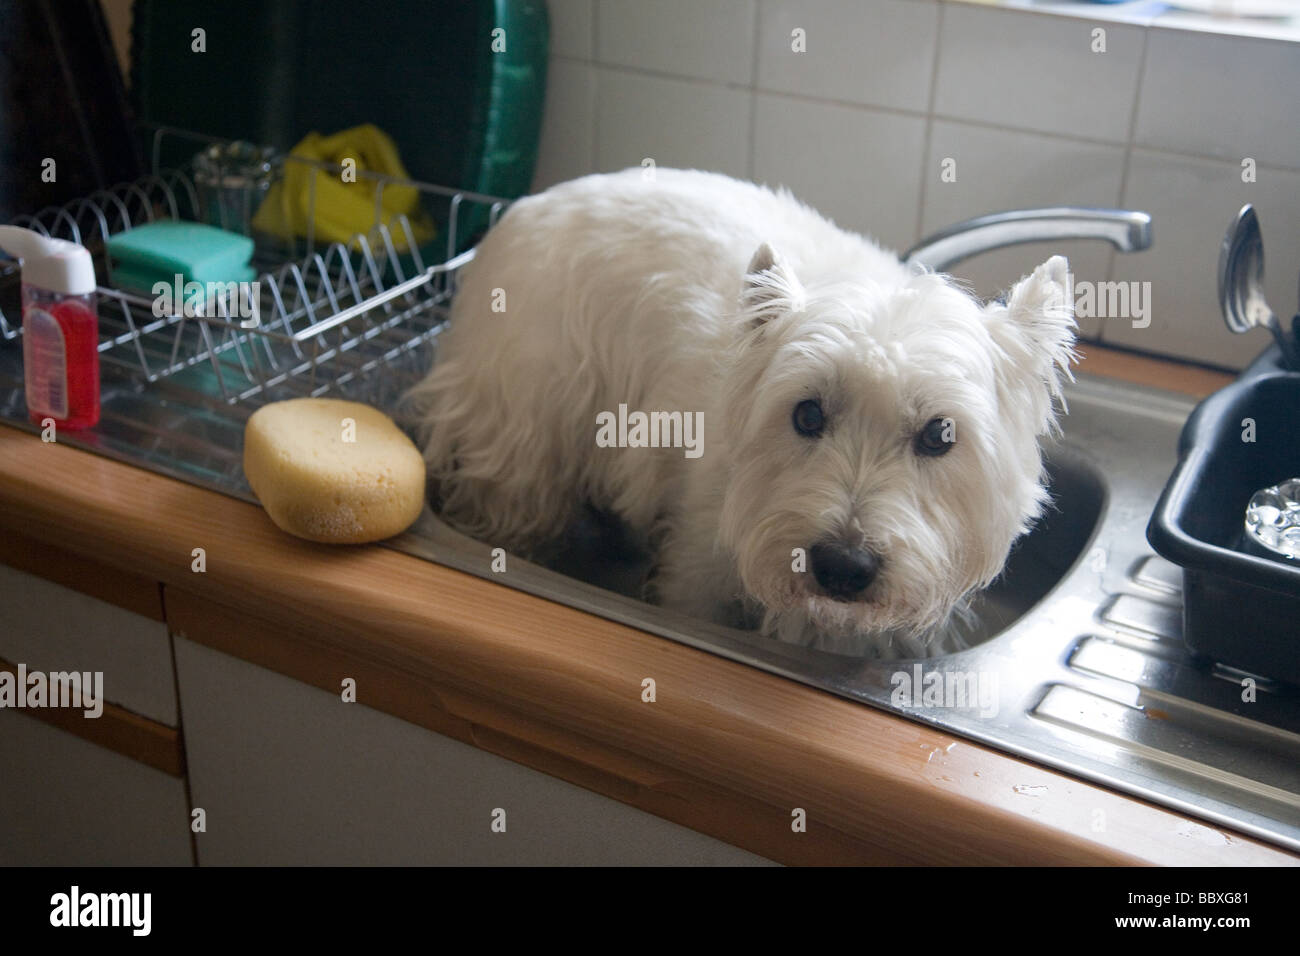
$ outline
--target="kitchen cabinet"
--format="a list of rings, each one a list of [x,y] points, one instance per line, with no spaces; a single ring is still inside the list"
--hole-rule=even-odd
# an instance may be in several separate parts
[[[0,536],[0,668],[14,674],[20,665],[26,673],[78,672],[102,675],[102,706],[82,707],[0,708],[0,865],[189,865],[193,858],[188,821],[188,802],[177,726],[179,722],[170,639],[165,626],[159,584],[8,531]]]
[[[15,710],[0,709],[0,860],[0,866],[191,865],[192,855],[184,780]]]
[[[381,712],[178,637],[174,649],[156,584],[19,536],[10,536],[0,554],[23,569],[0,563],[0,605],[8,608],[0,636],[0,661],[32,671],[101,672],[108,712],[98,719],[65,710],[54,727],[49,711],[0,710],[0,814],[7,823],[0,837],[0,865],[189,865],[196,854],[199,864],[566,864],[763,864],[763,857]],[[155,726],[176,728],[185,713],[184,759],[158,758]],[[194,808],[202,809],[203,831],[190,836]],[[113,732],[99,722],[131,721]]]

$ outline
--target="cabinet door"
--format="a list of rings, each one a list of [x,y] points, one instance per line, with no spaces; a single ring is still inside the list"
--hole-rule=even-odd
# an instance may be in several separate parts
[[[0,865],[118,866],[123,865],[191,865],[193,861],[184,780],[9,708],[0,710]]]
[[[177,673],[184,710],[186,758],[194,806],[204,810],[207,830],[196,837],[199,864],[759,864],[769,862],[746,851],[410,723],[176,636]],[[504,821],[504,832],[494,832],[493,820]]]

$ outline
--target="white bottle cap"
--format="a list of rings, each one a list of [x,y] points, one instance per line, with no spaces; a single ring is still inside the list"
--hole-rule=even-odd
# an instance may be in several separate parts
[[[83,245],[65,240],[50,238],[28,229],[14,226],[0,226],[0,249],[21,260],[22,283],[53,292],[74,295],[82,295],[95,292],[96,286],[93,263],[90,253]]]

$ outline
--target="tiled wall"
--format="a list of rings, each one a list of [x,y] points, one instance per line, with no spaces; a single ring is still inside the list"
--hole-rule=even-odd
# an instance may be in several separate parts
[[[1067,204],[1138,208],[1154,216],[1155,244],[1147,253],[1120,255],[1099,243],[1066,243],[1055,249],[1026,246],[986,254],[955,269],[987,296],[1005,287],[1054,251],[1069,255],[1076,280],[1151,282],[1151,324],[1136,329],[1132,317],[1080,320],[1086,336],[1119,345],[1239,368],[1267,345],[1267,333],[1231,336],[1218,313],[1216,287],[1218,251],[1224,230],[1243,202],[1254,202],[1265,234],[1268,300],[1288,319],[1296,308],[1300,255],[1300,41],[1219,34],[1167,26],[1154,13],[1118,24],[1084,16],[923,0],[551,0],[552,61],[537,188],[592,171],[612,171],[652,158],[659,165],[712,169],[788,187],[845,227],[869,233],[893,248],[904,249],[923,235],[965,218],[1001,209]],[[1242,159],[1255,160],[1256,182],[1242,182]],[[955,160],[956,182],[941,181],[943,160]],[[805,30],[806,52],[791,51],[794,29]],[[1093,52],[1097,28],[1105,29],[1105,52]]]

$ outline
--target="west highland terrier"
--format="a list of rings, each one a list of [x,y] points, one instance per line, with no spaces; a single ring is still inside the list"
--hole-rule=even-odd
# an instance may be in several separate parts
[[[650,591],[658,602],[686,613],[835,651],[873,656],[926,656],[960,647],[949,622],[968,597],[999,575],[1013,543],[1041,513],[1047,499],[1039,440],[1055,427],[1056,401],[1073,356],[1074,328],[1065,258],[1054,256],[1011,289],[1004,301],[985,306],[946,277],[908,267],[865,237],[844,231],[787,193],[699,171],[633,169],[570,181],[514,203],[465,268],[432,372],[411,394],[433,487],[445,520],[488,543],[527,554],[560,537],[585,503],[612,514],[654,546],[656,564]]]

